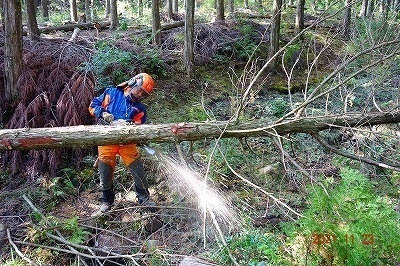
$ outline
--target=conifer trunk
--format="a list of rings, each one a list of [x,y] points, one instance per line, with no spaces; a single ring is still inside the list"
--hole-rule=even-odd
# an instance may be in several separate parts
[[[319,117],[305,117],[287,120],[275,125],[271,124],[271,120],[261,119],[245,123],[241,123],[227,126],[228,121],[219,121],[199,123],[187,123],[147,125],[105,126],[92,125],[88,126],[55,127],[49,128],[32,128],[10,129],[0,130],[0,151],[11,150],[21,150],[55,148],[74,147],[91,147],[100,145],[132,143],[142,144],[151,142],[155,143],[176,142],[218,138],[219,137],[229,138],[234,137],[238,138],[249,137],[284,135],[290,133],[298,133],[302,132],[312,134],[327,129],[338,127],[351,127],[370,126],[379,124],[400,123],[400,111],[393,113],[372,113],[368,114],[356,113],[348,113],[340,115],[325,116]]]
[[[4,53],[5,88],[5,93],[3,96],[8,103],[12,104],[18,100],[20,93],[17,87],[18,78],[22,72],[23,66],[23,54],[22,31],[22,17],[21,2],[18,0],[9,0],[4,3],[5,32]]]

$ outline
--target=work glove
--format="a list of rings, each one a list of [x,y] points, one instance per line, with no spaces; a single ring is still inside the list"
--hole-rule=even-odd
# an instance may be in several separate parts
[[[106,112],[103,112],[102,114],[102,118],[107,122],[111,123],[114,119],[114,116],[110,113]]]

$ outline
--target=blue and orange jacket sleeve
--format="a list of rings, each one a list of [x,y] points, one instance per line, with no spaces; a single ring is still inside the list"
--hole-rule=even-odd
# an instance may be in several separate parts
[[[100,118],[103,112],[105,112],[107,108],[110,103],[110,89],[106,89],[101,95],[93,99],[88,109],[90,114],[93,116]]]
[[[136,124],[144,124],[146,121],[147,117],[146,112],[146,107],[145,109],[144,105],[136,103],[134,108],[136,112],[134,114],[132,118],[132,121]]]

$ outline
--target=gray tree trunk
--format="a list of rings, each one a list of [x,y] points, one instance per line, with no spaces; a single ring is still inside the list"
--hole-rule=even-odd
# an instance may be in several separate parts
[[[168,0],[167,3],[167,14],[169,19],[172,20],[173,18],[173,0]]]
[[[195,0],[185,0],[185,30],[184,53],[184,58],[187,75],[189,79],[193,76],[194,70],[194,18],[195,4]]]
[[[138,17],[142,17],[143,15],[143,0],[138,0]]]
[[[305,0],[298,0],[297,3],[296,13],[295,30],[295,35],[296,35],[304,29],[304,12]]]
[[[76,0],[70,0],[70,11],[71,21],[77,22],[78,20],[77,5]]]
[[[26,9],[27,25],[27,29],[28,37],[31,39],[29,40],[35,41],[39,40],[40,32],[38,28],[36,17],[36,7],[34,1],[35,0],[27,0],[25,1],[26,5]]]
[[[76,147],[82,148],[101,145],[135,143],[140,144],[151,143],[170,143],[208,139],[214,139],[219,137],[228,138],[235,138],[269,136],[283,135],[291,133],[313,133],[332,128],[369,126],[381,124],[394,124],[400,122],[400,111],[387,113],[353,113],[316,117],[303,117],[295,119],[289,119],[275,125],[268,120],[262,119],[244,123],[232,124],[227,127],[225,131],[220,131],[227,126],[228,121],[216,121],[200,123],[184,123],[149,125],[102,126],[96,125],[63,127],[6,129],[0,130],[0,151]]]
[[[97,20],[98,16],[97,14],[97,10],[95,6],[95,0],[91,0],[91,21],[93,21]]]
[[[363,0],[362,3],[360,10],[359,17],[361,18],[365,18],[366,16],[367,8],[368,4],[368,0]]]
[[[1,16],[2,30],[5,31],[5,27],[4,16],[4,0],[0,0],[0,12]]]
[[[174,13],[178,13],[178,0],[173,0],[174,4],[173,9]]]
[[[375,5],[374,0],[369,0],[368,3],[367,7],[366,16],[372,18],[373,16],[374,7]]]
[[[42,10],[42,14],[45,21],[46,19],[46,22],[49,18],[48,0],[42,0],[41,3]]]
[[[160,0],[152,0],[152,12],[153,20],[152,25],[153,43],[157,45],[157,46],[161,45],[161,31],[160,12]]]
[[[105,17],[108,18],[110,17],[110,0],[106,0],[106,12]]]
[[[279,49],[280,31],[281,12],[282,4],[282,0],[274,0],[273,3],[273,15],[271,24],[270,41],[269,54],[269,58],[272,58]],[[277,59],[275,59],[271,61],[271,67],[275,68]]]
[[[344,16],[343,19],[342,26],[342,30],[341,34],[343,38],[348,39],[350,35],[351,16],[352,11],[351,4],[351,0],[345,0]]]
[[[245,9],[249,9],[249,4],[248,0],[244,0],[244,7]]]
[[[117,9],[117,0],[110,0],[110,10],[111,22],[110,29],[116,29],[119,25]]]
[[[92,21],[91,15],[92,13],[91,8],[92,10],[91,1],[92,0],[85,0],[85,11],[86,21]]]
[[[17,82],[23,68],[23,54],[22,31],[22,13],[20,0],[7,0],[4,4],[5,35],[4,52],[4,61],[5,83],[5,94],[4,96],[6,101],[11,104],[17,100],[20,95],[17,86]]]
[[[93,27],[94,27],[92,22],[86,22],[88,23],[68,24],[55,26],[51,26],[44,28],[40,29],[41,33],[49,33],[55,31],[72,31],[76,28],[83,29],[81,30],[93,29]],[[111,23],[112,22],[107,21],[106,22],[98,23],[96,23],[96,28],[97,26],[101,29],[106,29],[110,27]]]
[[[389,0],[382,0],[381,5],[382,10],[381,14],[382,20],[383,23],[387,23],[387,21],[389,10]]]
[[[228,0],[228,12],[232,14],[233,14],[235,10],[234,5],[234,0]]]
[[[216,0],[216,17],[215,21],[221,21],[225,20],[225,15],[224,4],[224,0]]]

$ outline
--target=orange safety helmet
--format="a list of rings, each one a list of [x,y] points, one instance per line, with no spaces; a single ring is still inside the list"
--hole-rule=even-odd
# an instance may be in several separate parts
[[[146,93],[150,94],[153,90],[155,85],[155,81],[154,80],[149,74],[145,73],[141,73],[137,75],[128,80],[116,86],[120,88],[124,88],[127,86],[134,88],[132,87],[140,86]]]

